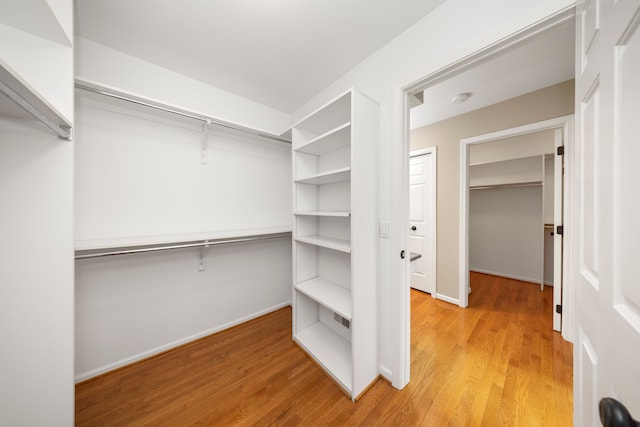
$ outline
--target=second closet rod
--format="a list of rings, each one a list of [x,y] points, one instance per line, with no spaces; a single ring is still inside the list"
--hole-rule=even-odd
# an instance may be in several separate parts
[[[101,89],[75,82],[75,88],[102,95],[151,108],[201,121],[214,125],[234,130],[277,141],[291,144],[291,141],[276,135],[266,133],[249,128],[216,120],[206,116],[169,107],[169,106],[149,102],[127,96],[123,94],[112,92],[105,89]]]
[[[487,189],[506,188],[530,187],[542,186],[542,181],[534,181],[532,182],[523,182],[517,183],[501,184],[485,185],[469,186],[469,190],[483,190]]]
[[[126,248],[112,248],[101,251],[89,250],[76,251],[75,259],[82,259],[129,254],[160,251],[165,250],[199,247],[205,247],[223,244],[237,243],[291,237],[291,232],[286,232],[282,233],[277,233],[229,238],[193,241],[161,245],[149,245]]]

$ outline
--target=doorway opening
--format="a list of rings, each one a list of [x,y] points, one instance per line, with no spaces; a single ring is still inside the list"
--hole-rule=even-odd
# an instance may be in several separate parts
[[[547,18],[536,25],[517,31],[501,41],[478,51],[446,67],[404,86],[397,88],[396,92],[400,115],[398,134],[401,138],[402,144],[396,153],[403,163],[394,178],[406,189],[405,194],[398,198],[406,208],[406,212],[398,212],[393,216],[405,227],[409,222],[409,156],[411,149],[416,148],[410,146],[410,130],[414,125],[410,112],[410,107],[424,90],[444,82],[460,74],[501,56],[551,30],[559,28],[566,24],[573,25],[574,19],[573,9],[567,9]],[[403,279],[402,293],[400,297],[400,321],[403,326],[400,337],[401,351],[399,355],[399,368],[397,374],[394,373],[394,386],[401,388],[409,382],[410,343],[410,270],[408,262],[397,261],[393,268]],[[456,233],[443,233],[441,227],[442,214],[441,210],[441,193],[439,187],[437,196],[438,204],[438,221],[437,229],[440,237],[439,242],[443,242],[445,234],[447,243],[455,240],[455,251],[450,251],[449,255],[454,254],[457,258],[462,237]],[[459,271],[444,280],[442,271],[441,248],[438,242],[438,266],[436,286],[438,296],[443,285],[457,287]],[[467,286],[462,290],[458,289],[453,291],[454,296],[443,294],[451,302],[464,307],[468,304]],[[392,242],[392,248],[404,249],[409,247],[409,230],[405,228],[406,234],[402,241]],[[447,169],[451,176],[451,170],[440,164],[438,170],[438,186],[444,181]],[[455,176],[453,180],[458,181],[460,162],[454,167]],[[461,192],[446,195],[455,199],[457,205]],[[451,214],[456,222],[458,205]],[[439,154],[440,160],[451,153]],[[427,145],[437,145],[433,140]],[[457,151],[454,158],[458,158]]]
[[[470,270],[479,270],[477,265],[491,265],[492,270],[483,271],[533,282],[523,275],[536,276],[543,288],[544,284],[544,247],[548,223],[555,231],[553,238],[553,296],[553,330],[562,331],[565,339],[569,339],[571,327],[570,281],[564,280],[567,269],[563,268],[563,242],[562,229],[565,219],[563,208],[565,196],[571,198],[568,184],[564,181],[563,166],[564,150],[572,147],[573,116],[569,115],[460,140],[460,190],[459,211],[460,229],[459,289],[462,307],[467,307],[470,288]],[[545,170],[549,160],[546,149],[538,156],[516,157],[508,161],[504,158],[514,157],[504,147],[505,142],[511,146],[521,140],[515,138],[539,134],[549,130],[553,137],[551,154],[555,155],[553,176],[561,178],[554,179],[553,204],[554,208],[550,213],[545,210],[544,184],[548,175]],[[470,236],[481,237],[484,232],[493,233],[510,233],[510,238],[529,238],[534,242],[520,242],[524,251],[534,251],[528,254],[513,250],[513,245],[496,255],[502,248],[493,248],[494,259],[484,256],[481,251],[470,244]],[[471,160],[472,148],[495,142],[500,151],[486,150],[480,156],[477,149],[475,158],[502,159],[497,162],[475,163],[475,172]],[[529,210],[527,204],[539,208],[538,212],[530,212],[523,218],[518,218],[513,230],[502,230],[512,210],[522,213]],[[480,212],[472,216],[471,200]],[[470,226],[475,221],[480,223],[476,224],[476,233],[471,233]],[[487,192],[489,197],[478,197],[476,191]],[[564,326],[562,320],[563,307],[567,307]],[[510,193],[505,199],[504,193],[508,188]],[[476,265],[470,265],[470,259],[474,259]],[[515,152],[527,152],[521,148]],[[493,249],[484,247],[485,252]],[[480,219],[474,220],[477,215]]]

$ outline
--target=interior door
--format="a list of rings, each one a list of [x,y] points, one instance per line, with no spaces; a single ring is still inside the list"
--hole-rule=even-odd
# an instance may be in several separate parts
[[[598,403],[601,398],[609,396],[620,400],[637,420],[640,416],[640,283],[638,278],[640,230],[640,144],[638,140],[640,133],[640,30],[640,0],[580,0],[577,4],[576,29],[576,106],[575,183],[575,226],[572,230],[576,244],[573,279],[575,288],[577,329],[574,351],[574,404],[576,426],[599,426]]]
[[[553,256],[554,260],[553,279],[553,330],[560,332],[562,329],[562,301],[563,255],[564,251],[563,244],[563,233],[559,233],[558,227],[563,227],[563,185],[564,181],[563,164],[564,156],[558,152],[560,147],[564,147],[563,129],[556,129],[554,132],[555,145],[554,172],[554,188],[553,215],[554,231],[553,244],[554,249]]]
[[[421,153],[410,157],[410,182],[409,247],[411,253],[422,255],[416,260],[411,262],[411,287],[435,296],[435,285],[434,272],[429,270],[434,268],[431,261],[434,255],[432,248],[433,239],[432,230],[434,195],[432,188],[433,156],[431,152]]]

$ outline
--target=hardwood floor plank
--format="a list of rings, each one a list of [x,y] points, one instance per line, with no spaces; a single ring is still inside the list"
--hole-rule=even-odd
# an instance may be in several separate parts
[[[519,425],[570,426],[572,422],[572,346],[552,330],[552,289],[539,290],[538,285],[472,272],[469,308],[463,309],[412,289],[411,382],[400,392],[384,380],[379,380],[355,404],[291,339],[291,309],[287,308],[76,385],[76,426],[172,426],[201,425],[256,426],[342,425],[353,426],[480,426]]]

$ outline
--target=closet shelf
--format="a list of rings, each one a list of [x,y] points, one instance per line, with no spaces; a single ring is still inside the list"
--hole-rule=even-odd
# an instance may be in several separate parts
[[[312,235],[308,236],[299,236],[295,237],[296,241],[313,245],[330,249],[336,250],[341,252],[350,253],[351,249],[350,241],[348,240],[339,239],[316,235]]]
[[[351,298],[350,291],[339,285],[320,277],[317,277],[300,283],[295,286],[296,290],[306,295],[334,312],[351,321],[352,317]]]
[[[351,217],[351,213],[348,211],[299,211],[294,213],[294,215],[303,216],[314,216],[335,217]]]
[[[347,122],[323,134],[313,139],[301,146],[294,149],[294,151],[309,154],[320,155],[348,146],[350,143],[350,133],[351,123]]]
[[[353,388],[352,375],[351,348],[351,344],[331,330],[321,322],[317,322],[295,334],[295,340],[349,393],[351,393]]]
[[[328,184],[346,181],[350,180],[351,169],[350,167],[346,167],[318,174],[308,177],[295,180],[294,182],[299,183],[319,185]]]
[[[10,111],[18,117],[24,117],[35,118],[56,134],[62,140],[72,140],[72,127],[70,122],[32,87],[25,81],[6,64],[0,59],[0,94],[5,95],[0,97],[0,110],[5,111]],[[5,98],[11,102],[5,104]]]

